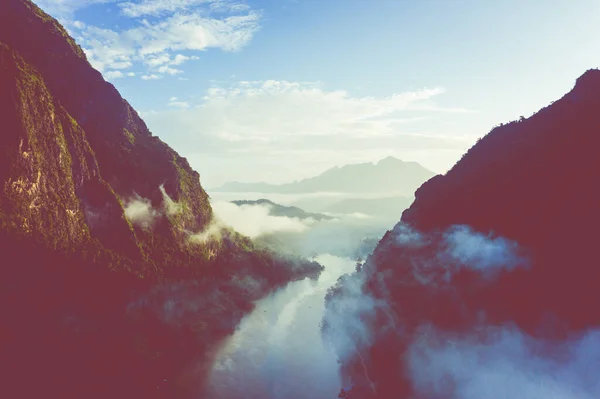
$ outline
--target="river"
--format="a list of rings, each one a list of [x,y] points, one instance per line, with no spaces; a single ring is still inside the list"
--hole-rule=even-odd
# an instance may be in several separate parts
[[[326,268],[317,281],[308,279],[294,282],[257,302],[255,309],[243,319],[235,333],[227,340],[218,354],[208,380],[207,393],[202,396],[208,399],[327,399],[336,398],[341,386],[336,357],[329,346],[322,341],[320,327],[324,309],[324,299],[327,289],[334,285],[339,276],[354,271],[355,261],[326,254],[315,259]]]

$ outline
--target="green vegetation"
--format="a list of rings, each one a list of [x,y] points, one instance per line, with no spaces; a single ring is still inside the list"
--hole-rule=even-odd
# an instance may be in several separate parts
[[[136,140],[135,141],[135,137],[126,127],[124,130],[124,134],[126,138],[130,144],[134,145]]]
[[[24,0],[25,5],[31,10],[33,15],[41,20],[44,24],[48,26],[50,32],[60,35],[62,39],[66,41],[69,45],[72,51],[80,57],[85,59],[85,54],[81,48],[70,36],[64,27],[55,19],[49,15],[39,8],[36,4],[29,0]]]
[[[51,396],[65,398],[156,397],[158,383],[177,380],[183,372],[202,361],[205,354],[233,329],[255,300],[273,288],[322,270],[318,264],[298,259],[289,262],[265,250],[256,250],[249,239],[226,229],[214,238],[197,243],[189,242],[190,234],[205,232],[212,219],[212,208],[196,174],[184,159],[148,131],[143,122],[115,89],[86,63],[83,53],[57,22],[28,0],[8,0],[0,2],[0,40],[9,42],[0,46],[0,108],[5,118],[0,143],[0,252],[6,260],[0,269],[3,300],[0,306],[14,349],[2,360],[9,364],[28,364],[27,370],[14,366],[2,376],[11,384],[1,392],[11,392],[16,386],[21,397]],[[159,210],[163,200],[159,187],[162,183],[182,209],[178,214],[158,216],[151,229],[140,229],[124,216],[124,201],[138,194]],[[174,384],[163,397],[181,397],[182,388]]]

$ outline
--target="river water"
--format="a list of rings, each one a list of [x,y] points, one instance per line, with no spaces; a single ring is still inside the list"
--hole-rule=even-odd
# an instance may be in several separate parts
[[[291,283],[286,287],[257,302],[255,310],[243,319],[235,333],[229,338],[219,352],[208,380],[207,392],[202,396],[208,399],[327,399],[336,398],[341,386],[336,357],[329,346],[322,341],[320,327],[324,309],[324,299],[327,289],[334,285],[339,276],[354,271],[355,264],[354,260],[321,254],[316,260],[326,268],[317,281],[307,279]]]

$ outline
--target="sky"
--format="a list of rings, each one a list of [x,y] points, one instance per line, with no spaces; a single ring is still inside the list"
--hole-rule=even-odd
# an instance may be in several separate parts
[[[85,51],[91,64],[137,109],[152,131],[190,161],[200,174],[203,186],[209,189],[230,181],[282,183],[313,176],[331,167],[360,162],[374,162],[391,155],[407,161],[416,161],[440,174],[449,169],[472,144],[498,124],[528,116],[567,93],[584,70],[600,67],[600,2],[593,0],[501,0],[36,0],[37,5],[60,20]]]

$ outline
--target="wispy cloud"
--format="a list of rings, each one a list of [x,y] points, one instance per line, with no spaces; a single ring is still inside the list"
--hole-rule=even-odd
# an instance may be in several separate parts
[[[76,19],[76,11],[94,4],[112,3],[116,0],[41,0],[40,6],[61,20],[82,46],[90,62],[109,79],[129,75],[120,76],[113,72],[117,70],[127,70],[139,65],[147,69],[144,76],[157,75],[166,76],[184,73],[181,67],[185,62],[198,59],[197,55],[183,54],[181,52],[203,51],[212,48],[227,51],[237,51],[246,45],[260,27],[261,13],[238,1],[216,0],[145,0],[137,2],[126,2],[118,4],[121,16],[130,20],[129,27],[119,30],[103,28],[87,24]]]
[[[502,237],[494,237],[477,232],[466,226],[454,226],[444,234],[444,249],[439,253],[438,258],[444,262],[455,262],[478,271],[486,271],[492,279],[495,273],[501,270],[506,270],[510,271],[518,267],[529,267],[529,260],[521,254],[519,245],[515,242]]]
[[[177,97],[172,97],[169,99],[168,106],[172,107],[181,108],[185,109],[190,107],[190,104],[187,102],[179,100]]]
[[[125,75],[120,71],[116,70],[114,71],[109,71],[104,74],[104,77],[107,79],[112,80],[124,77]]]
[[[227,0],[143,0],[139,2],[125,2],[118,5],[125,15],[136,18],[146,16],[160,16],[168,13],[172,13],[178,11],[185,11],[201,5],[206,5],[210,11],[217,12],[240,12],[248,10],[250,7],[246,4],[237,1]]]
[[[229,157],[256,157],[258,162],[267,162],[269,157],[281,159],[317,158],[330,160],[334,164],[339,159],[363,162],[381,158],[389,154],[390,148],[406,151],[439,149],[456,151],[457,157],[474,142],[475,138],[448,135],[443,132],[429,132],[423,126],[441,112],[450,112],[438,104],[438,98],[445,94],[444,88],[436,87],[378,97],[357,96],[342,90],[328,90],[319,82],[266,81],[240,81],[230,85],[215,85],[188,109],[149,113],[146,119],[152,130],[168,139],[170,144],[185,151],[190,159],[220,156],[226,152]],[[316,172],[333,165],[316,167]],[[195,164],[201,169],[204,165]],[[424,111],[425,106],[432,108]]]
[[[151,229],[156,219],[160,215],[160,211],[153,208],[150,200],[138,196],[133,197],[124,203],[124,211],[125,215],[129,221],[140,226],[144,229]]]
[[[114,3],[118,0],[36,0],[35,3],[45,11],[58,18],[69,18],[76,10],[84,8],[94,4]]]
[[[226,141],[237,142],[274,141],[289,137],[341,135],[346,139],[351,138],[381,136],[398,134],[397,126],[419,121],[423,119],[406,116],[406,120],[395,115],[400,112],[419,111],[423,105],[444,92],[444,88],[435,88],[395,94],[387,97],[356,97],[345,91],[327,91],[317,83],[308,83],[268,80],[256,82],[242,81],[232,87],[214,87],[209,89],[203,98],[203,102],[187,114],[164,114],[168,118],[189,121],[191,125],[201,125],[193,130],[202,131]]]

